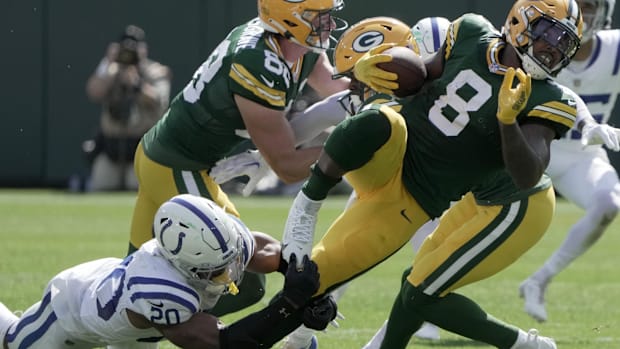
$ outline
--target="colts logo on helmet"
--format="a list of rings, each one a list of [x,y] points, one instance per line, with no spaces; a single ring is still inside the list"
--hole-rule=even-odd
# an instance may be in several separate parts
[[[185,233],[181,232],[178,236],[177,246],[173,249],[170,252],[175,255],[179,253],[182,247],[183,241],[186,235]],[[172,219],[167,219],[160,232],[160,240],[162,244],[163,246],[164,244],[163,234],[173,223]]]
[[[384,36],[381,32],[375,31],[370,31],[360,35],[353,41],[352,45],[352,49],[357,52],[368,52],[372,48],[377,46],[384,42]]]
[[[170,251],[173,255],[177,255],[180,251],[182,247],[183,241],[186,235],[185,233],[181,232],[178,236],[177,245],[174,249]]]

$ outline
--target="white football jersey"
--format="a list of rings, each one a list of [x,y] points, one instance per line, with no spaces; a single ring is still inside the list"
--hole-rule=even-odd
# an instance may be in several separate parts
[[[127,317],[125,309],[129,309],[143,316],[152,322],[164,325],[175,325],[186,321],[195,313],[202,310],[209,310],[218,300],[220,294],[209,294],[190,285],[185,277],[167,260],[158,251],[157,244],[154,239],[146,243],[137,251],[123,260],[118,258],[105,258],[81,264],[61,272],[51,280],[48,286],[52,295],[51,304],[63,328],[75,338],[89,342],[102,345],[133,341],[156,341],[162,339],[161,333],[154,329],[138,329],[132,326]],[[247,227],[237,220],[244,242],[243,258],[246,266],[254,253],[254,239]]]
[[[596,33],[594,38],[595,42],[593,52],[590,58],[583,62],[573,61],[559,73],[556,79],[558,83],[566,86],[578,94],[585,101],[592,116],[600,123],[607,123],[610,117],[620,89],[620,30],[601,30]],[[574,128],[567,133],[564,139],[553,142],[563,146],[572,146],[583,149],[579,142],[581,134]]]

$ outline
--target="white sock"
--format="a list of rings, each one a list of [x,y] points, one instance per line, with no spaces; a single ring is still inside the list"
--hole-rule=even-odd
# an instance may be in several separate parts
[[[296,347],[303,347],[309,344],[314,334],[314,330],[308,328],[303,325],[288,335],[287,342],[292,344]]]
[[[382,326],[375,334],[371,339],[362,349],[379,349],[385,336],[385,334],[387,326],[387,319],[383,324]]]
[[[548,283],[552,278],[563,270],[571,263],[595,243],[601,236],[607,225],[601,225],[601,214],[589,209],[585,216],[572,226],[562,244],[543,265],[540,269],[533,274],[531,278],[544,285]]]

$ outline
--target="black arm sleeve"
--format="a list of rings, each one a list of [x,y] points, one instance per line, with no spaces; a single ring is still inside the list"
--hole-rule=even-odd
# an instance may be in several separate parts
[[[270,305],[263,309],[247,316],[220,330],[220,349],[247,349],[270,348],[276,343],[302,324],[302,316],[304,309],[297,309],[280,294],[275,298]]]

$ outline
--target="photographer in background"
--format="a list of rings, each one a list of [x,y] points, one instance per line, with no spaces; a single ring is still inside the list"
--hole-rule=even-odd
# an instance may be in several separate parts
[[[86,189],[90,191],[137,189],[137,182],[133,169],[133,160],[135,149],[141,137],[163,114],[168,106],[171,83],[171,72],[168,67],[148,58],[144,31],[137,26],[129,25],[121,36],[118,42],[109,43],[106,55],[101,61],[87,83],[86,92],[90,100],[102,105],[100,124],[95,139],[84,142],[83,149],[92,165],[90,179]]]

